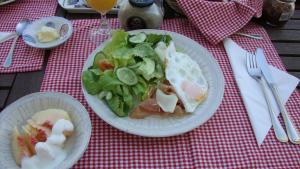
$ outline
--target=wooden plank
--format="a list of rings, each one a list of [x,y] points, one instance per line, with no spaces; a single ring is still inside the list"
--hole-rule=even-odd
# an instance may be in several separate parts
[[[296,1],[295,9],[298,10],[296,9],[300,9],[300,1],[298,1],[300,0]]]
[[[281,57],[282,60],[288,71],[300,71],[300,57]]]
[[[300,19],[300,10],[295,10],[294,14],[291,19]]]
[[[90,19],[99,19],[100,21],[101,15],[100,14],[94,13],[95,14],[90,14],[89,18],[90,16]],[[107,15],[107,18],[111,18],[112,16],[116,16],[114,15]]]
[[[298,78],[299,80],[300,78],[300,72],[289,72],[290,74]],[[298,83],[297,88],[300,93],[300,89],[299,91],[300,87],[300,83]]]
[[[31,93],[37,92],[40,90],[40,86],[42,82],[44,74],[44,71],[38,71],[36,72],[31,72],[21,73],[17,74],[14,85],[13,86],[11,90],[11,93],[8,98],[7,102],[6,106],[7,105],[13,102],[21,97]]]
[[[286,29],[299,30],[300,28],[300,20],[289,20],[286,24],[279,28],[282,29]]]
[[[7,98],[9,93],[9,89],[4,89],[6,90],[2,89],[4,90],[0,90],[0,109],[4,108],[5,104]]]
[[[66,18],[71,20],[78,19],[90,19],[90,14],[77,14],[66,12],[65,18],[66,16]]]
[[[282,41],[289,42],[300,42],[300,30],[279,30],[271,29],[267,29],[267,31],[272,41],[279,41],[284,42]]]
[[[275,42],[277,43],[273,43],[273,44],[277,50],[277,51],[280,55],[289,56],[296,56],[300,57],[300,43],[281,43]]]
[[[79,14],[69,13],[67,12],[65,17],[68,19],[72,20],[75,19],[99,19],[99,21],[100,23],[101,15],[97,13],[93,13]],[[109,18],[115,18],[118,16],[115,14],[107,14],[106,17]]]
[[[16,74],[14,73],[12,74],[1,74],[0,77],[0,87],[11,87],[13,84]]]
[[[19,98],[32,93],[40,91],[40,89],[43,79],[45,72],[46,67],[48,60],[49,54],[50,56],[50,51],[48,50],[46,50],[45,55],[45,57],[43,65],[43,69],[39,71],[22,73],[18,73],[16,76],[15,81],[11,89],[10,94],[7,99],[5,107],[6,106]]]
[[[300,79],[300,72],[288,72],[291,74],[296,77]],[[298,87],[300,84],[299,82]]]
[[[66,11],[59,5],[57,5],[55,16],[59,16],[64,17],[66,15]]]

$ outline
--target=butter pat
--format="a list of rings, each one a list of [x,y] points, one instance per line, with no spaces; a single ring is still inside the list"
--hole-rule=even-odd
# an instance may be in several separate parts
[[[51,27],[43,26],[37,34],[37,38],[39,42],[44,43],[53,41],[59,38],[59,34],[57,30]]]

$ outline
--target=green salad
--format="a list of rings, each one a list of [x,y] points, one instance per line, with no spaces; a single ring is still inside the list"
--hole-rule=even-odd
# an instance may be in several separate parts
[[[139,33],[134,35],[132,35],[122,30],[116,30],[113,34],[110,42],[104,47],[102,51],[98,52],[94,58],[93,64],[87,70],[83,72],[82,77],[83,84],[87,92],[92,95],[96,95],[100,99],[106,102],[112,111],[119,117],[126,117],[134,108],[138,104],[147,98],[152,88],[157,86],[159,82],[165,79],[164,65],[154,50],[157,43],[162,41],[168,45],[172,39],[169,35],[163,35]]]

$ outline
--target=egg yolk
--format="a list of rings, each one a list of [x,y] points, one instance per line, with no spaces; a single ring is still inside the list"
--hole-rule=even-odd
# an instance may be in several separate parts
[[[183,90],[190,99],[193,99],[199,102],[203,100],[204,95],[201,87],[197,84],[193,82],[185,81],[183,81],[181,85],[182,90]]]

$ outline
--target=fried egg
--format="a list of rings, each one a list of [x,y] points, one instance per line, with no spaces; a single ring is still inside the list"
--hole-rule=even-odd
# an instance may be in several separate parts
[[[166,57],[166,67],[165,71],[166,75],[166,78],[175,89],[176,93],[182,102],[184,106],[186,112],[194,112],[198,105],[203,102],[206,98],[208,91],[208,85],[207,81],[203,75],[202,71],[199,66],[195,61],[191,59],[189,55],[175,51],[171,51]]]

